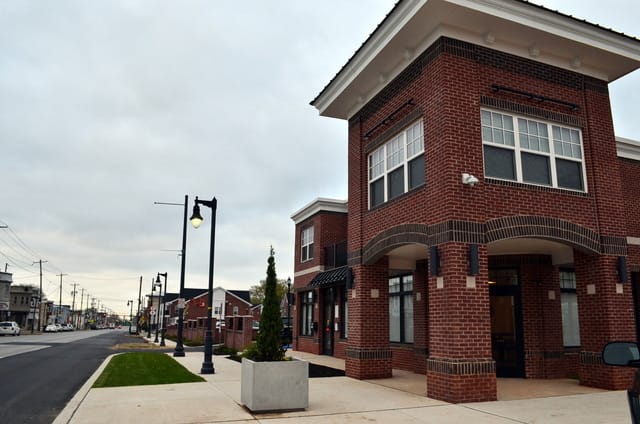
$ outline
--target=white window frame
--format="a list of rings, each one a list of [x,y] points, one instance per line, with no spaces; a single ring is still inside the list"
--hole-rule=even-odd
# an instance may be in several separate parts
[[[506,143],[499,143],[485,140],[483,130],[482,137],[483,147],[488,146],[496,148],[508,149],[514,152],[515,160],[515,180],[501,178],[493,176],[487,176],[485,171],[485,177],[507,181],[515,181],[521,183],[546,187],[550,187],[565,190],[588,193],[588,189],[584,156],[584,144],[581,129],[550,122],[535,118],[504,112],[504,111],[481,108],[481,118],[483,112],[495,113],[505,116],[511,117],[513,121],[513,131],[514,145],[512,146]],[[522,153],[527,153],[547,157],[549,161],[549,165],[551,181],[550,185],[542,184],[524,180],[523,176],[522,159]],[[531,148],[525,148],[521,146],[520,129],[520,119],[544,125],[547,127],[548,143],[548,152]],[[557,159],[580,163],[582,174],[583,189],[581,190],[565,187],[558,186],[558,182],[556,164]],[[558,144],[569,144],[563,141],[554,140],[554,129],[557,129],[573,132],[577,132],[580,145],[579,158],[565,155],[556,151]],[[481,127],[484,127],[481,119]],[[484,149],[483,151],[483,162],[484,160]],[[573,153],[578,153],[575,149]]]
[[[314,242],[314,225],[309,227],[305,228],[301,231],[301,262],[305,262],[309,261],[313,259],[313,254],[312,249]]]
[[[368,203],[370,208],[380,205],[389,201],[389,185],[388,178],[391,173],[400,167],[404,167],[403,172],[404,184],[403,193],[409,192],[409,163],[419,156],[424,154],[424,137],[423,120],[421,119],[412,123],[397,134],[384,144],[369,154],[367,159],[368,179]],[[381,179],[383,180],[384,192],[384,200],[377,205],[372,205],[371,185]],[[408,151],[412,151],[410,155]],[[415,130],[417,130],[417,137]]]

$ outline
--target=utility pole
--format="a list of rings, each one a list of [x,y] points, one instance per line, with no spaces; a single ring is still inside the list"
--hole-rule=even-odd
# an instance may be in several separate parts
[[[83,288],[81,288],[81,294],[80,299],[81,297],[80,313],[78,317],[78,321],[76,327],[80,327],[80,323],[81,325],[83,322],[83,307],[84,293],[85,289]]]
[[[69,274],[64,274],[62,273],[57,275],[61,276],[60,277],[59,296],[59,304],[58,313],[56,319],[56,323],[59,323],[61,313],[62,309],[61,310],[62,292],[62,277],[67,275]]]
[[[73,283],[73,291],[70,293],[73,295],[72,302],[71,315],[72,319],[72,323],[75,324],[74,311],[75,313],[75,297],[77,292],[76,289],[77,283]]]
[[[96,319],[96,315],[95,302],[96,298],[95,297],[91,297],[91,312],[92,320],[94,321],[94,325],[97,325]]]
[[[42,263],[46,263],[48,261],[44,261],[40,259],[39,261],[35,262],[32,263],[32,265],[39,263],[40,267],[40,283],[39,292],[38,311],[38,331],[42,331],[41,314],[42,289]]]

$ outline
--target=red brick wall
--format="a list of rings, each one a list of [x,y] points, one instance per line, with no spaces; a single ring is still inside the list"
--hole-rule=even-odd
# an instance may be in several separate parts
[[[227,294],[225,299],[226,303],[225,316],[233,315],[234,307],[238,307],[238,311],[237,315],[252,315],[251,306],[244,301],[232,295]]]
[[[390,95],[375,113],[361,116],[362,122],[352,121],[349,132],[349,251],[357,250],[382,230],[402,223],[415,222],[431,224],[451,219],[481,221],[509,215],[536,215],[551,216],[571,221],[607,235],[625,235],[625,219],[617,212],[622,210],[621,186],[617,170],[618,165],[608,95],[591,89],[570,88],[583,77],[548,66],[540,68],[553,76],[542,79],[535,75],[510,71],[500,64],[498,55],[490,64],[476,62],[464,57],[443,53],[426,66],[418,78],[394,95]],[[491,183],[483,184],[483,161],[480,119],[480,96],[497,98],[562,114],[583,122],[583,140],[587,175],[588,195],[575,194],[560,190],[514,187]],[[426,184],[422,188],[393,200],[373,210],[368,211],[367,156],[375,148],[367,143],[375,142],[377,133],[372,134],[372,140],[363,140],[362,136],[409,98],[413,98],[417,109],[422,108],[424,119]],[[519,96],[492,93],[491,84],[497,84],[576,104],[580,107],[574,112],[565,106],[548,103],[540,104]],[[468,172],[480,178],[481,183],[472,189],[460,184],[461,172]],[[516,59],[517,65],[524,67],[528,62],[524,59]]]
[[[227,327],[225,330],[225,345],[238,351],[242,351],[252,343],[255,339],[256,331],[252,329],[253,317],[251,316],[236,316],[227,318]]]
[[[616,263],[616,257],[608,256],[593,257],[575,250],[574,257],[576,268],[576,279],[581,282],[577,287],[580,323],[581,348],[579,366],[580,382],[585,385],[610,389],[625,389],[632,380],[633,370],[609,366],[602,364],[600,352],[606,343],[613,340],[635,340],[635,321],[632,297],[628,294],[631,289],[630,284],[625,284],[622,288],[627,291],[627,295],[617,293],[617,277],[615,273]]]
[[[399,345],[391,345],[392,357],[392,365],[394,369],[399,369],[413,372],[415,369],[415,355],[413,345]]]

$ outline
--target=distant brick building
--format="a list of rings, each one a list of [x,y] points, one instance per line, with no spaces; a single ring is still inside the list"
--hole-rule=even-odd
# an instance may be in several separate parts
[[[453,402],[496,400],[496,377],[549,378],[578,376],[582,384],[616,390],[628,386],[630,371],[602,365],[600,351],[607,340],[636,339],[640,264],[640,142],[615,138],[607,84],[640,67],[640,40],[524,1],[510,0],[466,2],[401,0],[312,103],[322,115],[348,121],[348,202],[317,199],[291,216],[296,225],[294,349],[345,358],[347,376],[363,379],[391,377],[392,367],[426,374],[428,396]]]

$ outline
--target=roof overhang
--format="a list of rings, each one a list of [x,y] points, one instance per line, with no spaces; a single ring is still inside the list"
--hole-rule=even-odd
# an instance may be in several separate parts
[[[342,119],[350,118],[415,59],[440,37],[445,36],[483,46],[594,77],[610,83],[640,67],[640,40],[524,1],[502,0],[401,0],[341,70],[311,103],[322,115]]]
[[[347,213],[347,200],[340,200],[324,198],[317,198],[290,216],[293,221],[294,221],[296,225],[304,221],[314,215],[320,212],[326,212]]]
[[[633,140],[620,137],[616,137],[617,155],[619,157],[633,160],[640,161],[640,141]]]

